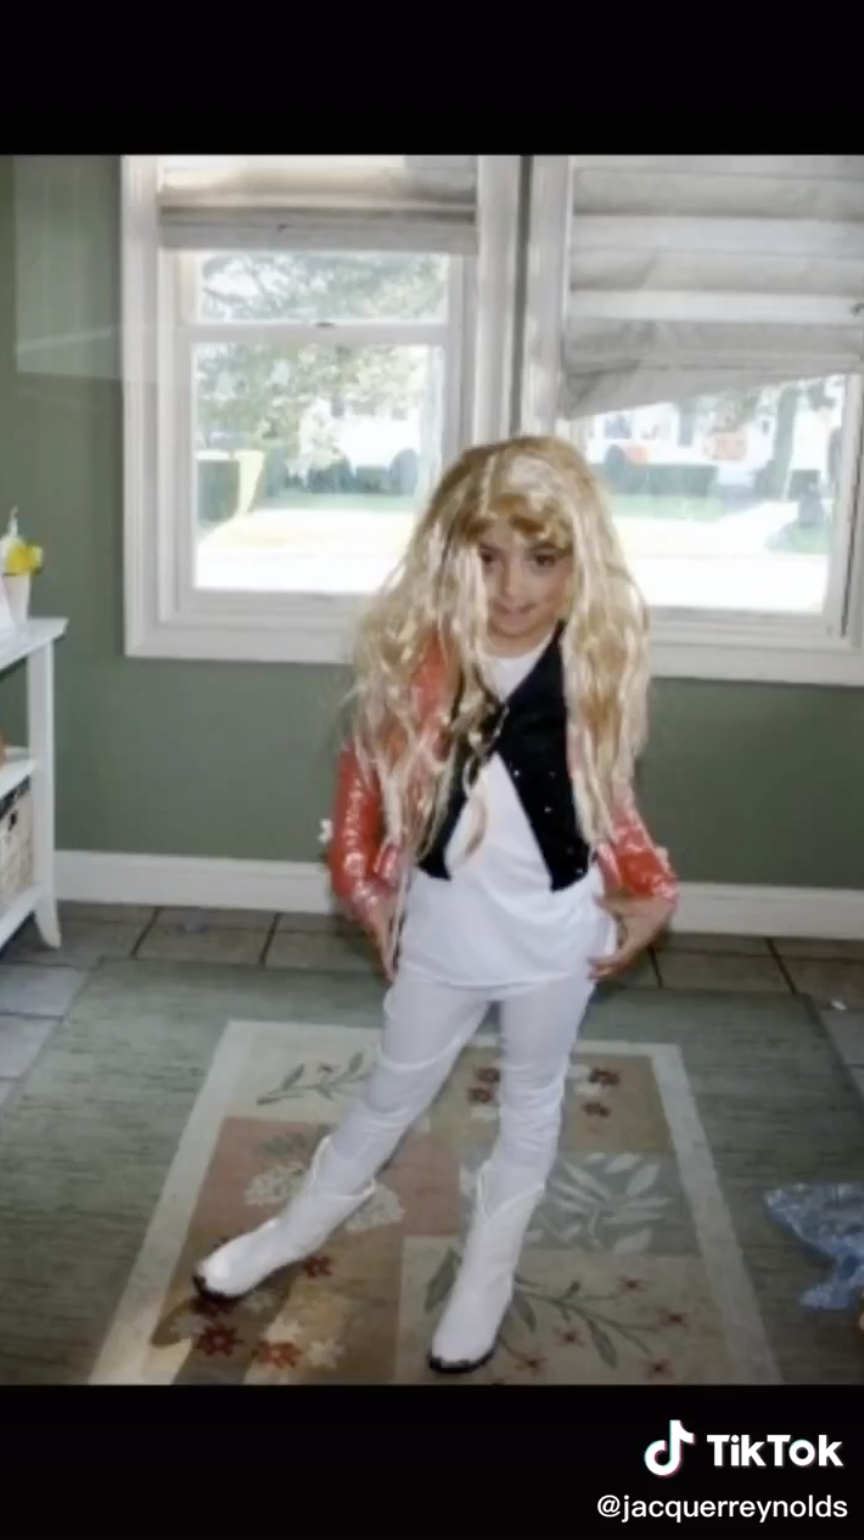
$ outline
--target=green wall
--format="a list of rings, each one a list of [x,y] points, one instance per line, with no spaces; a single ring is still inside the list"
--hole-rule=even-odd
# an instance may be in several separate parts
[[[35,587],[34,612],[69,615],[70,629],[57,658],[58,843],[60,848],[307,861],[318,858],[318,822],[329,813],[335,716],[347,679],[335,668],[130,661],[122,655],[122,424],[116,336],[119,284],[117,161],[106,156],[58,165],[48,208],[58,227],[56,252],[23,243],[16,221],[13,161],[0,159],[0,517],[18,503],[27,535],[45,545],[47,568]],[[864,841],[860,834],[864,755],[864,696],[854,691],[661,681],[656,688],[652,745],[644,767],[642,805],[655,833],[671,850],[684,880],[864,888]],[[108,334],[87,344],[69,377],[35,372],[33,342],[64,329]],[[21,675],[0,683],[0,729],[13,731],[21,712]]]

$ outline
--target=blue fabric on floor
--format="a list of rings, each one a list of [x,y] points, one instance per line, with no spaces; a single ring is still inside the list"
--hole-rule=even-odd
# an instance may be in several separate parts
[[[811,1185],[801,1184],[767,1193],[765,1201],[769,1212],[785,1229],[834,1263],[833,1271],[823,1282],[808,1289],[800,1298],[800,1303],[809,1309],[824,1310],[843,1310],[860,1305],[864,1282],[864,1185],[853,1183]]]

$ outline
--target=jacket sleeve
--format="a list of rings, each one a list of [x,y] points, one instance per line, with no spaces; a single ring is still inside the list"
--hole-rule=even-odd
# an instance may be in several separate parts
[[[339,755],[331,834],[327,854],[327,861],[334,893],[363,924],[367,921],[374,907],[386,891],[385,884],[373,875],[373,866],[378,845],[382,819],[382,804],[378,786],[364,771],[353,746],[349,743],[343,746]]]
[[[666,850],[655,845],[641,817],[634,799],[631,795],[622,802],[617,815],[612,839],[598,851],[601,866],[609,883],[636,897],[658,897],[677,905],[679,894],[678,881]]]

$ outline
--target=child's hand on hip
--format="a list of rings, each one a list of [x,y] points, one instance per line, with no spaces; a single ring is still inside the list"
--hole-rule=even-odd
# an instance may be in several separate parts
[[[393,981],[394,971],[389,959],[391,935],[396,907],[396,894],[388,894],[381,897],[372,910],[368,920],[368,930],[379,958],[383,970],[389,982]]]
[[[672,901],[658,897],[637,897],[622,893],[602,897],[597,900],[599,906],[614,917],[617,923],[618,943],[615,951],[605,957],[591,961],[591,976],[598,980],[610,977],[626,969],[651,943],[665,927],[676,907]]]

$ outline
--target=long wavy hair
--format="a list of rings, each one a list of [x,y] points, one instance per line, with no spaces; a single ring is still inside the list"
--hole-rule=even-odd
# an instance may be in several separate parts
[[[487,641],[486,592],[478,545],[494,521],[505,520],[523,536],[572,554],[572,573],[561,641],[575,799],[583,835],[593,845],[610,837],[617,805],[629,791],[636,761],[647,735],[648,618],[597,481],[581,454],[567,442],[551,437],[520,437],[467,450],[444,474],[415,528],[402,561],[363,615],[356,640],[353,736],[361,762],[381,786],[387,833],[415,858],[434,836],[446,806],[461,745],[469,749],[469,763],[482,757],[482,726],[494,700],[482,670]],[[443,689],[434,722],[422,709],[418,685],[432,659],[440,667]]]

